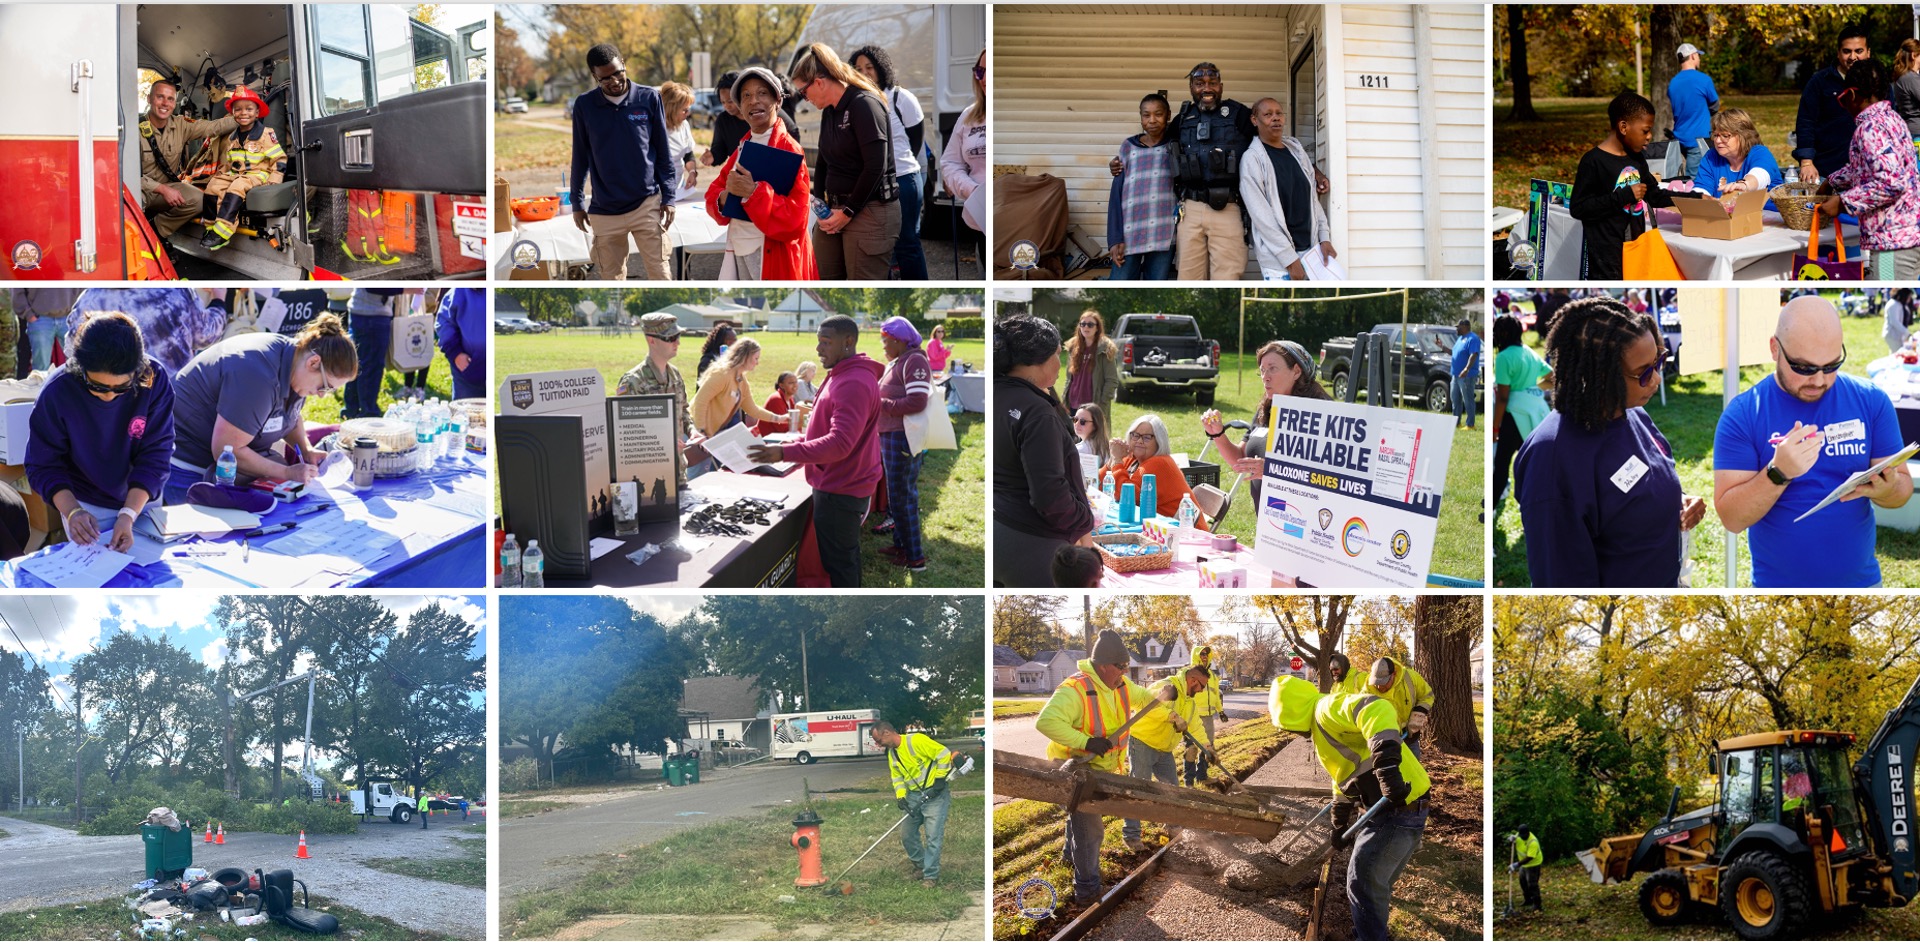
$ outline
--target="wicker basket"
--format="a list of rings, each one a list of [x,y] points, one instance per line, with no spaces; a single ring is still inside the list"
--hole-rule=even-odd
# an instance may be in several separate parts
[[[1173,565],[1173,554],[1171,548],[1156,543],[1137,533],[1122,533],[1095,537],[1094,542],[1108,568],[1118,572],[1137,572],[1169,568]],[[1133,556],[1118,556],[1108,551],[1106,547],[1121,544],[1153,545],[1162,547],[1160,552]]]
[[[1808,232],[1813,226],[1816,209],[1824,199],[1815,195],[1819,184],[1805,181],[1795,181],[1782,184],[1771,189],[1768,193],[1787,226],[1795,231]]]

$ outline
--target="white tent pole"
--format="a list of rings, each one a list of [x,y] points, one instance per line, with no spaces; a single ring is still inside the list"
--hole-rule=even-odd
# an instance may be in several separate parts
[[[1740,339],[1739,294],[1738,289],[1721,289],[1724,304],[1723,333],[1725,368],[1723,375],[1723,413],[1740,391]],[[1724,549],[1725,585],[1728,589],[1737,588],[1739,534],[1724,530]]]

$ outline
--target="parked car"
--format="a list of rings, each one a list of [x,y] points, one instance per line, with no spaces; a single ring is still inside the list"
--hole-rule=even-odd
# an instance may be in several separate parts
[[[1404,331],[1399,323],[1376,324],[1368,333],[1386,335],[1390,354],[1389,383],[1403,398],[1421,401],[1428,410],[1445,413],[1451,411],[1450,390],[1452,380],[1451,353],[1457,336],[1454,327],[1428,324],[1407,325]],[[1336,400],[1345,400],[1353,363],[1354,339],[1327,339],[1319,351],[1320,377]],[[1475,386],[1476,401],[1483,396],[1484,362]]]
[[[501,334],[524,333],[543,333],[551,330],[550,326],[543,323],[535,322],[523,316],[511,315],[495,318],[495,332]]]
[[[528,107],[527,103],[523,98],[515,97],[510,97],[505,100],[504,109],[505,113],[514,114],[524,114],[528,112]]]
[[[1118,401],[1127,401],[1141,389],[1152,389],[1194,392],[1196,404],[1203,407],[1213,405],[1217,383],[1220,346],[1217,341],[1203,338],[1195,318],[1185,315],[1147,313],[1122,315],[1116,324],[1112,338],[1120,350]]]
[[[724,111],[716,88],[697,89],[691,108],[690,119],[696,127],[712,129],[716,116]]]

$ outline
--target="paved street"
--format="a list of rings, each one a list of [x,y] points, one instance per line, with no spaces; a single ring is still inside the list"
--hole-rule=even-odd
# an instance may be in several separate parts
[[[816,792],[842,788],[887,776],[883,758],[823,760],[808,766],[765,764],[734,770],[703,771],[700,785],[677,788],[651,786],[600,802],[529,816],[500,819],[500,883],[503,905],[530,891],[562,884],[570,877],[587,871],[606,857],[663,839],[678,830],[781,806],[799,807],[803,799],[802,779]]]
[[[211,870],[227,867],[268,870],[288,868],[316,894],[417,929],[458,938],[484,938],[487,894],[480,889],[404,876],[366,867],[360,861],[370,858],[454,856],[460,850],[455,841],[483,839],[483,835],[459,829],[459,816],[433,817],[427,830],[377,820],[362,824],[359,834],[307,836],[311,860],[295,860],[297,837],[255,833],[228,833],[225,845],[206,845],[195,834],[193,865]],[[0,816],[0,829],[11,835],[0,840],[0,911],[23,911],[61,903],[89,901],[126,894],[131,885],[143,879],[144,848],[140,836],[83,836],[64,829]]]

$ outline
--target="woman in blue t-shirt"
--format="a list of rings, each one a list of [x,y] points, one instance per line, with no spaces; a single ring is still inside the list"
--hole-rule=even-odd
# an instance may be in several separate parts
[[[1711,149],[1702,159],[1699,170],[1693,177],[1694,186],[1711,197],[1754,190],[1767,191],[1783,182],[1782,173],[1774,157],[1761,140],[1750,114],[1742,108],[1727,108],[1712,118]],[[1777,208],[1770,199],[1765,208],[1771,210]]]
[[[1705,502],[1683,494],[1670,448],[1643,407],[1657,394],[1666,353],[1655,321],[1648,313],[1635,314],[1617,300],[1602,296],[1574,301],[1561,309],[1547,338],[1547,355],[1555,376],[1554,408],[1521,447],[1514,467],[1514,485],[1525,531],[1530,579],[1536,588],[1671,588],[1681,584],[1683,533],[1704,518]]]

